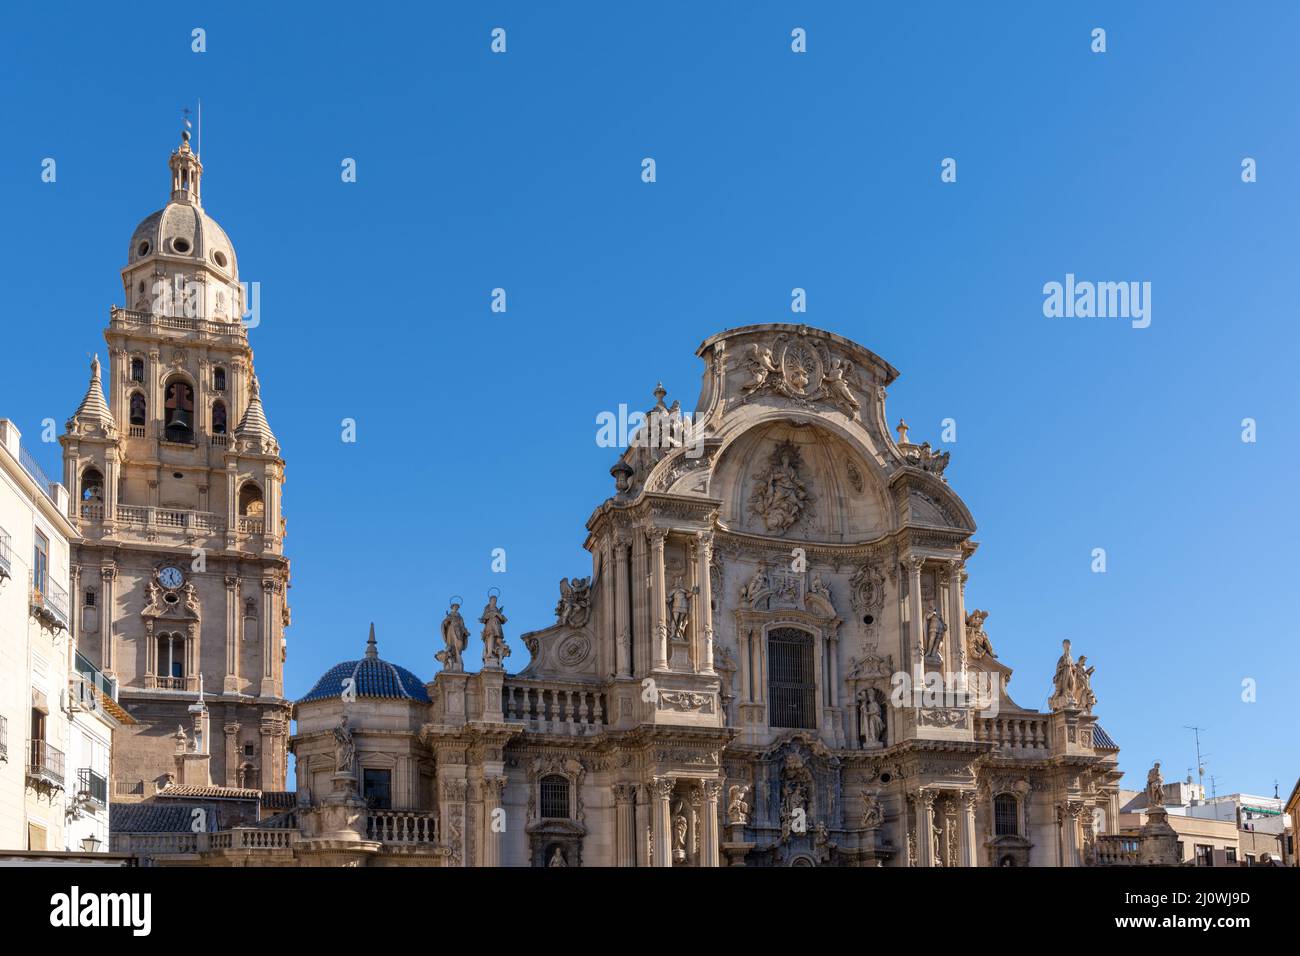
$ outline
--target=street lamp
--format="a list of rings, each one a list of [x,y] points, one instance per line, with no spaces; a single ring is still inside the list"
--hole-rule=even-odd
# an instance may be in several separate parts
[[[84,837],[81,842],[83,851],[89,853],[96,853],[101,845],[101,842],[95,835]]]

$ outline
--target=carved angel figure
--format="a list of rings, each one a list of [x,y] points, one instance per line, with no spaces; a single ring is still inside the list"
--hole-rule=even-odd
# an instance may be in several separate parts
[[[436,659],[442,663],[445,670],[455,672],[463,670],[463,653],[469,640],[469,632],[459,611],[460,603],[453,603],[443,620],[440,629],[445,648],[435,654]]]
[[[767,575],[764,568],[759,567],[741,592],[742,601],[751,605],[761,592],[768,588]]]
[[[882,825],[884,820],[884,809],[876,792],[872,790],[863,790],[861,794],[864,808],[861,826],[865,829],[874,829]]]
[[[976,609],[968,614],[966,620],[966,629],[968,649],[972,659],[977,660],[985,656],[997,657],[983,628],[984,621],[989,617],[989,612]]]
[[[747,825],[750,809],[748,798],[752,788],[748,785],[732,785],[728,792],[728,818],[733,825]]]
[[[561,579],[560,584],[561,597],[555,611],[558,622],[577,628],[583,627],[589,618],[591,597],[590,592],[591,577],[576,578],[571,581],[566,577]]]
[[[754,343],[749,346],[749,356],[747,362],[748,369],[752,376],[751,381],[743,387],[744,394],[748,395],[761,390],[768,385],[768,376],[779,371],[776,365],[771,349]]]
[[[852,373],[852,366],[840,359],[833,359],[830,368],[825,374],[822,384],[833,401],[848,408],[852,415],[856,415],[861,402],[853,395],[845,376]]]
[[[487,667],[501,668],[503,659],[509,656],[511,652],[504,638],[503,625],[508,621],[501,608],[497,608],[497,595],[491,595],[478,621],[484,625],[481,635],[484,646],[483,655],[483,665]]]
[[[1081,654],[1074,667],[1074,674],[1078,699],[1080,705],[1086,713],[1091,713],[1093,707],[1096,702],[1096,697],[1091,688],[1091,676],[1095,671],[1095,667],[1086,666],[1087,657]]]

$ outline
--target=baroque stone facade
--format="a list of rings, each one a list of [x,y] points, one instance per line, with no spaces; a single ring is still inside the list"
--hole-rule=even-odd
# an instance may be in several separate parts
[[[72,626],[80,652],[120,686],[120,702],[135,721],[118,733],[113,754],[112,797],[119,804],[145,800],[169,786],[216,786],[272,790],[284,789],[290,710],[282,692],[289,565],[281,549],[285,530],[279,500],[285,465],[262,406],[244,315],[245,296],[232,243],[201,205],[202,165],[185,136],[169,159],[170,200],[135,228],[121,274],[126,308],[113,307],[106,331],[107,366],[93,359],[88,390],[62,436],[65,483],[73,495],[72,517],[81,537],[72,555]]]
[[[616,488],[585,522],[592,567],[562,580],[554,625],[521,635],[532,659],[517,673],[506,673],[499,651],[506,610],[493,595],[479,614],[485,646],[482,669],[474,673],[463,659],[470,627],[455,603],[440,627],[439,671],[429,683],[380,658],[373,630],[364,657],[333,667],[296,706],[297,807],[246,831],[213,835],[194,851],[213,862],[549,866],[871,865],[897,866],[1086,865],[1116,821],[1118,748],[1096,723],[1090,666],[1065,646],[1055,677],[1050,713],[1021,708],[1006,692],[1011,670],[999,659],[984,626],[989,613],[966,609],[964,591],[976,523],[943,476],[949,457],[889,433],[884,401],[896,370],[866,349],[838,335],[804,326],[769,324],[733,329],[708,338],[697,350],[704,367],[697,417],[688,423],[661,387],[643,428],[611,470]]]

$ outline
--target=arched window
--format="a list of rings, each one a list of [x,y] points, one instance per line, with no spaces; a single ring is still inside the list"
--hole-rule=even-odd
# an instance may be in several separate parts
[[[569,819],[570,815],[569,805],[570,787],[569,780],[562,775],[552,774],[541,778],[539,785],[541,814],[542,819]]]
[[[225,403],[217,400],[213,405],[212,410],[212,433],[216,435],[225,435],[227,432],[227,415]]]
[[[95,467],[87,467],[82,475],[81,484],[81,500],[86,503],[102,503],[104,499],[104,480],[102,475]]]
[[[240,516],[254,516],[259,517],[264,514],[264,505],[261,491],[254,482],[248,481],[240,488],[238,504]]]
[[[223,392],[226,390],[226,384],[227,378],[225,368],[217,366],[213,372],[213,387],[216,392]]]
[[[1010,794],[1004,793],[996,795],[993,802],[995,830],[995,835],[999,836],[1008,835],[1019,835],[1019,813],[1018,802],[1014,796]]]
[[[136,391],[131,394],[129,402],[130,409],[129,416],[129,423],[133,426],[143,426],[146,424],[147,412],[146,399],[142,392]]]
[[[131,358],[130,369],[130,378],[132,382],[144,383],[144,363],[142,358],[138,357]]]
[[[768,633],[769,669],[769,723],[771,727],[816,729],[815,680],[812,634],[793,628],[776,628]]]
[[[165,433],[167,440],[180,443],[192,443],[193,425],[193,390],[187,382],[177,379],[168,383],[165,390]]]

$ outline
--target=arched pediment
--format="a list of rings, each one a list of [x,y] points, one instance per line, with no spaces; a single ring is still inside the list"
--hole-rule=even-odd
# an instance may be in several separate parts
[[[893,528],[893,514],[877,466],[860,447],[825,423],[774,416],[754,424],[727,442],[717,455],[708,486],[709,495],[723,501],[719,520],[728,530],[814,542],[845,543],[876,539]]]

